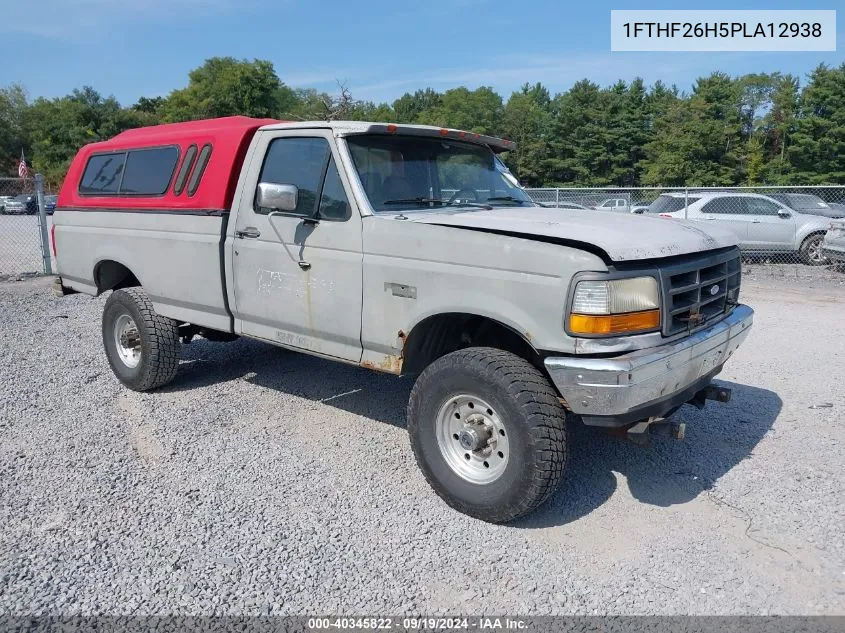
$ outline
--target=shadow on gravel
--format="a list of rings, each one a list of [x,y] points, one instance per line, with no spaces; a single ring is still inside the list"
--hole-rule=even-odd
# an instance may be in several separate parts
[[[772,426],[782,407],[781,399],[771,391],[730,382],[716,381],[733,390],[732,402],[722,405],[710,402],[703,412],[686,405],[678,414],[687,425],[684,442],[655,436],[651,448],[644,449],[623,440],[612,438],[599,430],[577,425],[570,432],[570,459],[563,484],[550,501],[536,512],[516,522],[514,527],[541,528],[565,524],[584,516],[607,501],[617,488],[617,472],[625,478],[632,496],[643,503],[664,507],[688,502],[712,487],[719,478],[748,456]],[[271,345],[246,339],[226,344],[197,340],[184,347],[178,377],[162,392],[184,392],[234,380],[243,380],[261,387],[304,398],[401,428],[406,427],[405,410],[413,381],[281,349]]]
[[[730,382],[715,381],[733,390],[731,403],[722,405],[710,402],[702,412],[690,406],[682,407],[678,414],[686,424],[686,439],[682,441],[654,437],[651,448],[643,449],[629,442],[611,438],[597,429],[577,426],[570,435],[571,445],[570,460],[563,484],[550,501],[536,512],[515,523],[516,528],[542,528],[566,524],[585,516],[608,500],[617,488],[616,472],[623,476],[632,496],[642,503],[664,507],[688,502],[712,487],[718,479],[751,454],[758,443],[772,427],[782,408],[782,401],[775,392]]]
[[[233,343],[212,343],[199,338],[182,348],[182,359],[176,379],[160,391],[166,393],[183,392],[240,379],[262,387],[308,399],[401,428],[405,428],[405,411],[412,383],[411,379],[376,373],[371,370],[293,352],[268,344],[243,338]]]

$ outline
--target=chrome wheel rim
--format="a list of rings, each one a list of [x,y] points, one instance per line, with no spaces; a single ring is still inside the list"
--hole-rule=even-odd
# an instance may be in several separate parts
[[[448,466],[459,476],[465,480],[475,484],[488,484],[499,478],[504,472],[507,466],[509,457],[509,443],[508,432],[498,413],[483,399],[471,394],[461,394],[449,398],[441,407],[436,420],[436,435],[439,449]]]
[[[114,327],[114,337],[116,349],[119,357],[124,364],[130,368],[136,368],[141,359],[141,343],[139,331],[132,317],[127,314],[123,314],[116,319]]]
[[[822,250],[822,238],[813,238],[808,245],[808,254],[811,261],[818,263],[824,262],[826,258],[824,256]]]

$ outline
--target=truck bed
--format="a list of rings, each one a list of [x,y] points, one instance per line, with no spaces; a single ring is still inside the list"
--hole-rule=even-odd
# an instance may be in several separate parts
[[[108,267],[120,264],[133,272],[150,296],[158,313],[173,319],[228,332],[232,332],[232,322],[224,289],[222,259],[228,212],[174,211],[163,213],[151,211],[130,212],[115,210],[72,210],[62,209],[54,215],[57,262],[64,284],[78,291],[94,295],[100,292],[97,276],[104,274]]]

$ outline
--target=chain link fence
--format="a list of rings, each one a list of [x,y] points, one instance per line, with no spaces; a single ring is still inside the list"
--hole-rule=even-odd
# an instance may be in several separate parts
[[[676,220],[685,220],[730,231],[736,235],[743,253],[746,275],[785,277],[812,285],[817,282],[845,285],[845,200],[845,186],[808,186],[802,187],[675,188],[537,188],[525,190],[540,205],[562,209],[585,209],[599,213],[620,213]],[[0,178],[0,279],[14,279],[33,274],[51,273],[53,265],[48,242],[56,197],[47,192],[39,196],[40,177],[34,179]]]
[[[745,273],[751,276],[780,276],[798,280],[845,285],[845,269],[837,249],[845,249],[845,243],[837,245],[837,240],[845,241],[845,201],[845,186],[802,187],[672,188],[560,188],[526,189],[527,193],[540,205],[562,209],[585,209],[599,213],[618,213],[663,218],[667,221],[684,220],[729,231],[737,237],[743,254]]]
[[[0,178],[0,280],[17,279],[27,276],[52,272],[52,262],[50,258],[49,245],[45,243],[51,227],[51,214],[55,204],[54,196],[40,192],[40,177],[23,179],[17,178]]]

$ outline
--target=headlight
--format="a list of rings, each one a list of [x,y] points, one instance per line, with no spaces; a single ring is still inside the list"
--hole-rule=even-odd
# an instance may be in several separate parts
[[[584,280],[576,284],[569,316],[569,330],[570,334],[606,335],[649,331],[658,329],[660,325],[660,298],[657,280],[653,277],[638,277],[634,278],[609,280]]]

